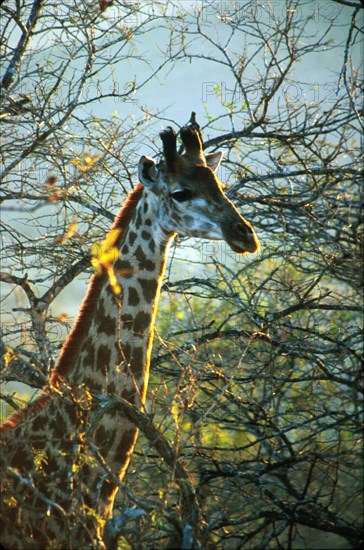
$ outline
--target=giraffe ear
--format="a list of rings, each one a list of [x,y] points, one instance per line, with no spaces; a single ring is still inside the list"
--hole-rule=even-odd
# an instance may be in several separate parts
[[[205,155],[205,159],[208,166],[215,172],[220,164],[221,161],[223,157],[223,152],[219,151],[213,153]]]
[[[151,157],[142,156],[139,162],[138,171],[139,180],[145,187],[149,188],[153,187],[156,181],[158,173],[155,162]]]

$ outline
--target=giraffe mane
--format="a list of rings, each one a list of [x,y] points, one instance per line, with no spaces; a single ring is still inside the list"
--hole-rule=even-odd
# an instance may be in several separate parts
[[[80,307],[77,318],[71,331],[63,345],[56,365],[51,374],[49,384],[39,396],[29,405],[11,415],[9,419],[0,425],[0,433],[4,433],[19,425],[22,420],[33,416],[46,406],[48,402],[52,399],[51,388],[57,388],[72,367],[91,323],[97,302],[107,275],[103,272],[102,274],[92,274],[86,295]],[[136,206],[142,195],[144,187],[139,183],[129,194],[118,213],[110,230],[111,231],[116,229],[121,230],[118,240],[119,241],[124,231],[128,226],[134,214]]]

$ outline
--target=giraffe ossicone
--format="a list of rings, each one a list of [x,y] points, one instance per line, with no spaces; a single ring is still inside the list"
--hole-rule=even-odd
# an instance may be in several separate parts
[[[181,129],[180,134],[185,153],[177,153],[177,136],[171,127],[162,132],[163,160],[159,163],[148,157],[142,157],[139,164],[139,183],[129,195],[116,218],[110,232],[112,244],[119,252],[112,263],[99,259],[74,326],[64,344],[48,385],[37,399],[2,425],[3,496],[1,507],[1,542],[7,548],[104,548],[103,537],[104,524],[111,516],[118,485],[115,480],[122,480],[131,458],[137,438],[137,428],[120,410],[108,409],[98,416],[97,424],[93,426],[94,412],[98,404],[93,402],[93,395],[118,396],[144,410],[145,404],[155,316],[169,245],[176,234],[209,239],[222,239],[237,253],[257,252],[260,244],[252,228],[224,193],[222,185],[215,173],[221,161],[222,152],[204,155],[200,130],[193,115],[189,124]],[[110,284],[110,269],[114,278]]]

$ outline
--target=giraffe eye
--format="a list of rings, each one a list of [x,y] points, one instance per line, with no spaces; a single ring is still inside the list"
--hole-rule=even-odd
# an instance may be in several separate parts
[[[187,189],[183,189],[185,190],[178,190],[171,193],[172,198],[178,202],[183,202],[192,199],[192,195],[193,196],[191,191]]]

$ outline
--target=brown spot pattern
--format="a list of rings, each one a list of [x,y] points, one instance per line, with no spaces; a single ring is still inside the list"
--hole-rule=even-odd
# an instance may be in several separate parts
[[[140,279],[139,282],[142,288],[143,294],[145,301],[149,304],[152,302],[155,297],[157,289],[158,283],[156,280],[152,279],[151,280],[147,279]]]
[[[124,360],[126,364],[134,376],[138,378],[143,374],[145,363],[145,349],[140,346],[132,346],[126,343],[123,347]],[[125,391],[130,391],[126,389]]]
[[[142,250],[141,246],[138,246],[135,252],[135,256],[138,262],[143,265],[147,259],[143,249]]]
[[[98,370],[102,372],[106,375],[109,369],[111,361],[111,351],[108,346],[107,346],[103,344],[99,346],[97,353],[97,364]]]
[[[95,348],[94,343],[90,340],[86,340],[84,344],[82,354],[83,352],[83,359],[82,364],[84,368],[91,367],[94,363],[95,352]]]
[[[128,343],[124,343],[126,344],[123,344],[122,350],[124,358],[127,364],[131,364],[130,363],[132,351],[131,345]]]
[[[133,276],[134,272],[134,270],[132,266],[129,261],[119,259],[115,262],[114,267],[115,272],[121,275],[122,277],[127,279]]]
[[[132,247],[137,237],[137,235],[134,231],[130,231],[128,237],[129,243]]]
[[[116,320],[110,316],[106,313],[104,301],[100,300],[99,308],[96,313],[96,317],[98,320],[98,331],[109,336],[115,334],[116,328]]]
[[[134,349],[133,347],[132,358],[132,368],[134,376],[138,379],[144,372],[145,355],[144,348],[140,347],[135,347]]]
[[[145,253],[141,246],[138,246],[135,252],[135,256],[140,265],[140,269],[145,269],[149,271],[154,271],[155,269],[155,263],[147,258]]]
[[[137,214],[135,222],[135,226],[138,230],[142,224],[143,220],[142,219],[142,215],[140,209],[140,207],[137,212]]]
[[[142,334],[143,333],[149,328],[151,317],[150,313],[140,312],[136,315],[134,322],[134,328],[135,332]]]
[[[122,314],[121,317],[121,321],[123,328],[127,330],[131,330],[133,325],[133,316],[129,314]]]
[[[139,304],[140,300],[139,294],[138,293],[135,288],[132,287],[128,289],[128,304],[131,306],[135,306]]]

